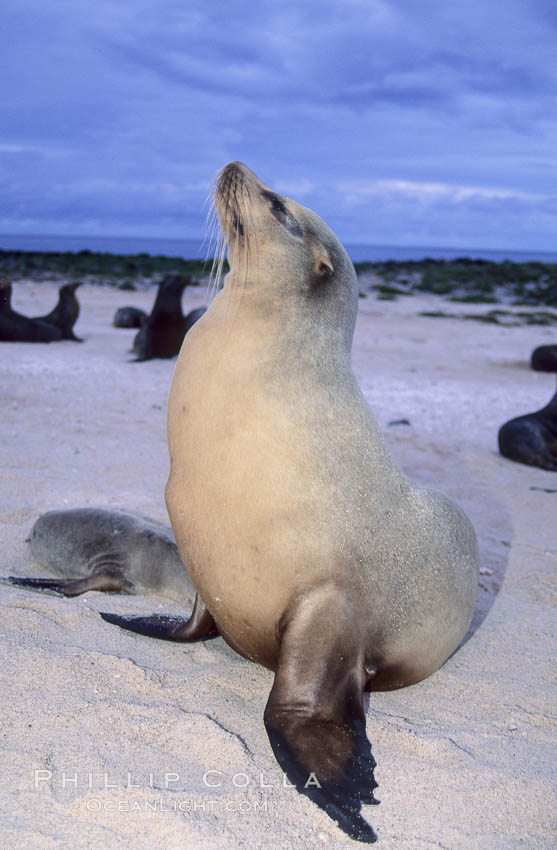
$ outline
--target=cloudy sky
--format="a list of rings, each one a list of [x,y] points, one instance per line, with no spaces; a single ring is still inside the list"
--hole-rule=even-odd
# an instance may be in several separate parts
[[[228,160],[242,159],[268,184],[318,211],[346,243],[557,250],[557,3],[553,0],[275,0],[54,0],[3,0],[0,144],[0,233],[123,235],[196,238],[202,234],[211,179]]]

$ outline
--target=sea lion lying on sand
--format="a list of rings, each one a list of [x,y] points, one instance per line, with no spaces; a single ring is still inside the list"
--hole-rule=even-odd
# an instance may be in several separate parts
[[[0,277],[0,342],[47,342],[56,341],[62,339],[62,333],[58,328],[41,319],[35,319],[27,317],[13,310],[11,306],[12,286],[6,278]]]
[[[536,371],[553,372],[557,372],[557,345],[544,345],[536,348],[531,355],[531,368]]]
[[[510,420],[500,427],[498,434],[498,442],[500,454],[511,460],[550,471],[557,471],[557,391],[546,406],[537,411],[519,416]]]

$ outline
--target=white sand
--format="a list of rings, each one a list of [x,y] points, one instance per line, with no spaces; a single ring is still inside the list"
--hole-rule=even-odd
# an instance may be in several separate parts
[[[476,527],[481,549],[481,586],[472,635],[458,653],[427,681],[400,691],[372,695],[367,703],[368,731],[378,768],[380,806],[363,809],[386,850],[512,850],[556,847],[555,624],[557,541],[557,494],[530,488],[557,488],[557,475],[510,462],[497,455],[497,427],[509,418],[542,407],[554,392],[554,376],[533,373],[526,362],[534,346],[555,341],[555,329],[498,326],[417,316],[420,309],[460,309],[433,297],[411,297],[392,302],[361,300],[354,352],[354,367],[396,459],[410,476],[444,491],[464,506]],[[179,611],[178,606],[159,599],[91,593],[71,601],[2,585],[2,694],[1,846],[5,848],[101,848],[166,849],[356,847],[321,810],[296,792],[284,788],[261,720],[273,675],[236,655],[221,639],[184,647],[127,634],[101,621],[97,610],[124,612]],[[135,293],[84,285],[78,292],[82,310],[76,330],[85,343],[0,345],[1,443],[3,478],[0,527],[3,575],[41,575],[24,542],[35,519],[50,508],[113,504],[167,522],[163,494],[168,467],[165,433],[166,399],[174,362],[131,363],[128,351],[135,332],[110,326],[116,307],[132,303],[150,310],[154,291]],[[15,284],[14,307],[31,316],[48,312],[57,300],[55,284]],[[205,302],[204,291],[188,289],[183,304],[190,309]],[[387,424],[405,416],[411,426]]]

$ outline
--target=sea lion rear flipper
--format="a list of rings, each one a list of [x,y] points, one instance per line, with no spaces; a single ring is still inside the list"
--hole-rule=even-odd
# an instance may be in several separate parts
[[[351,838],[371,844],[376,840],[376,834],[360,813],[362,803],[378,803],[373,794],[377,784],[373,772],[376,765],[366,733],[363,706],[364,675],[361,650],[357,640],[335,615],[334,608],[309,611],[302,606],[283,632],[276,675],[264,715],[265,725],[273,751],[281,767],[296,788],[324,810]]]
[[[161,639],[182,642],[187,642],[219,636],[218,629],[212,616],[197,593],[192,613],[188,619],[155,615],[143,617],[128,617],[107,613],[99,612],[105,621],[119,626],[124,629],[140,634]]]
[[[24,587],[39,591],[45,591],[69,597],[77,596],[91,590],[118,593],[127,593],[127,584],[118,576],[108,573],[96,573],[86,578],[80,579],[47,579],[9,576],[7,582],[13,585]]]

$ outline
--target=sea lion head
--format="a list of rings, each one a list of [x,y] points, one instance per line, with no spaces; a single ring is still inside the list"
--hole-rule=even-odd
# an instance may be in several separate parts
[[[67,295],[71,296],[75,294],[76,289],[82,285],[82,282],[78,281],[75,281],[68,284],[63,285],[60,289],[60,295]]]
[[[310,301],[317,312],[320,302],[324,310],[340,319],[345,327],[349,326],[351,338],[357,307],[357,283],[353,265],[335,234],[316,213],[293,200],[279,194],[266,185],[248,168],[240,162],[231,162],[224,167],[217,178],[215,205],[222,231],[228,245],[230,271],[225,280],[225,286],[240,289],[244,292],[254,289],[274,301],[291,296]]]
[[[169,275],[162,280],[159,286],[159,292],[166,294],[171,294],[180,297],[185,289],[191,282],[191,277],[182,275]]]

